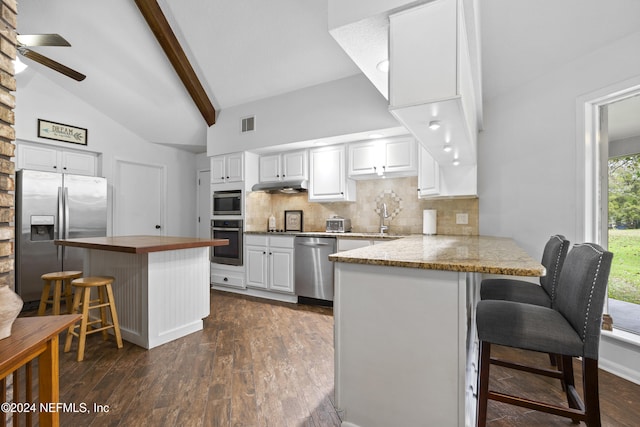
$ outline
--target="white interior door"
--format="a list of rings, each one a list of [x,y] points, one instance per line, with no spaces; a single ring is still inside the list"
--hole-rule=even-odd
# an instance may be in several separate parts
[[[164,223],[165,215],[165,201],[166,187],[165,180],[166,172],[163,166],[153,165],[117,160],[116,163],[115,184],[114,192],[115,196],[114,235],[165,235]]]
[[[210,238],[210,218],[212,211],[212,202],[210,188],[210,177],[211,175],[209,170],[198,171],[198,213],[197,236],[201,238]]]

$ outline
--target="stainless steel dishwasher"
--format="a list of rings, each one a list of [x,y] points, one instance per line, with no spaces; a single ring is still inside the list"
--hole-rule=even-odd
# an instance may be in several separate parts
[[[332,302],[334,297],[334,271],[333,262],[329,261],[328,256],[336,252],[336,238],[324,237],[297,236],[295,239],[295,250],[294,254],[295,264],[295,290],[296,294],[299,298],[299,302],[304,302],[304,299],[312,299],[319,303],[323,301]]]

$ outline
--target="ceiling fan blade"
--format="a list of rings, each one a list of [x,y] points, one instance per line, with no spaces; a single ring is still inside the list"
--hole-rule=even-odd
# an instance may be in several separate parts
[[[17,39],[20,44],[26,46],[71,46],[68,41],[58,34],[35,34],[31,35],[17,35]]]
[[[46,66],[75,80],[80,81],[84,80],[86,76],[72,69],[49,58],[36,52],[23,47],[18,49],[21,54],[27,58]]]

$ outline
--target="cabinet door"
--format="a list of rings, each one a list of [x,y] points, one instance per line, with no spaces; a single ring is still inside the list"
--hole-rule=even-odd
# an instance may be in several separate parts
[[[236,182],[243,181],[243,153],[237,153],[235,154],[231,154],[226,156],[226,173],[225,177],[227,182]]]
[[[293,249],[270,248],[269,253],[269,276],[270,290],[293,293],[294,289],[293,272]]]
[[[266,289],[267,287],[267,255],[267,247],[251,246],[247,246],[245,254],[246,256],[246,282],[247,286]]]
[[[23,144],[18,144],[17,163],[18,169],[27,169],[58,172],[63,172],[58,169],[58,150],[45,147],[34,146]]]
[[[286,153],[282,155],[282,178],[288,180],[304,180],[308,178],[307,168],[308,162],[308,158],[307,151],[297,151],[295,152]]]
[[[368,142],[366,143],[355,143],[349,145],[349,176],[373,174],[377,172],[377,168],[384,166],[384,150],[380,143]]]
[[[260,182],[272,182],[281,180],[280,167],[280,154],[274,155],[261,156],[259,160],[259,178]]]
[[[440,193],[440,176],[439,165],[425,148],[420,143],[419,150],[419,160],[418,183],[418,196],[421,197],[439,195]]]
[[[62,151],[62,172],[82,175],[95,176],[96,172],[96,156],[92,154],[83,153],[67,151]]]
[[[416,171],[417,156],[415,140],[411,138],[400,140],[387,142],[385,146],[385,155],[384,172],[392,173],[393,172],[403,172]]]
[[[309,201],[322,201],[343,200],[345,197],[345,151],[344,146],[339,146],[313,150],[310,153],[310,168]]]
[[[216,156],[211,158],[211,183],[225,183],[225,156]]]

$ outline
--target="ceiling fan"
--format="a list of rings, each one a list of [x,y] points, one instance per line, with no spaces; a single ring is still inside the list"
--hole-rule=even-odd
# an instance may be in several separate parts
[[[34,46],[71,46],[69,42],[61,36],[57,34],[39,34],[35,35],[17,35],[18,44],[17,49],[19,53],[25,57],[41,64],[69,77],[75,80],[80,81],[84,80],[86,76],[64,65],[30,49],[27,47]]]

